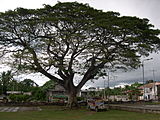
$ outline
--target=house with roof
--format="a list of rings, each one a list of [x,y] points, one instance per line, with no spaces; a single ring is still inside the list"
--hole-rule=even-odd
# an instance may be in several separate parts
[[[90,98],[97,96],[101,97],[100,96],[99,93],[100,95],[100,91],[101,93],[103,89],[98,88],[100,87],[95,88],[97,87],[90,87],[90,88],[83,90],[81,90],[78,94],[79,97],[83,97],[87,99]]]
[[[58,84],[57,83],[53,89],[49,89],[47,92],[47,94],[48,102],[52,102],[56,99],[62,99],[62,100],[68,97],[67,96],[65,89],[64,88],[64,87]]]
[[[160,82],[151,82],[153,83],[149,83],[141,86],[139,88],[141,92],[142,96],[140,96],[140,100],[154,100],[159,101],[160,99]]]

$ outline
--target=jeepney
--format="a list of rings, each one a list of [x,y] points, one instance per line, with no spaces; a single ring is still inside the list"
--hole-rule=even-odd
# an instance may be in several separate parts
[[[105,103],[103,99],[99,98],[91,98],[93,99],[88,99],[87,101],[87,105],[88,109],[93,110],[95,110],[97,112],[100,110],[107,110],[108,108],[108,107]]]

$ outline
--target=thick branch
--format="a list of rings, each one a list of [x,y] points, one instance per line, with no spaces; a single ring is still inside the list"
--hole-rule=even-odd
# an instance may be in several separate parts
[[[85,74],[82,79],[80,83],[78,84],[77,88],[78,90],[81,89],[88,80],[92,79],[96,76],[96,72],[99,72],[97,71],[105,65],[105,62],[101,62],[99,65],[95,66],[94,67],[92,63],[92,67],[91,65],[90,67]]]
[[[38,69],[36,70],[46,76],[52,80],[54,80],[59,83],[59,84],[64,85],[64,84],[63,80],[59,79],[56,77],[52,75],[43,69],[38,61],[38,60],[37,56],[35,52],[32,48],[28,47],[27,47],[30,52],[33,56],[33,58],[34,62],[37,67],[36,69]]]

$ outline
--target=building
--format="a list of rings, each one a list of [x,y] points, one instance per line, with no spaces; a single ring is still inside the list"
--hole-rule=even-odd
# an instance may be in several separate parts
[[[58,84],[56,85],[55,86],[53,89],[49,89],[47,92],[48,102],[53,102],[53,101],[55,98],[62,99],[67,97],[66,91],[65,91],[64,87]]]
[[[23,95],[32,95],[32,92],[28,92],[18,91],[7,91],[7,95],[13,94],[20,95],[20,94]]]
[[[139,87],[140,90],[142,94],[142,96],[140,96],[140,100],[154,100],[159,101],[160,99],[160,82],[152,82],[154,83],[149,83]]]
[[[90,98],[97,96],[101,97],[100,96],[100,92],[102,92],[102,89],[98,88],[100,87],[94,88],[96,87],[90,87],[90,88],[83,90],[81,90],[78,94],[79,97],[82,97],[87,99]]]
[[[121,101],[126,102],[130,101],[129,96],[127,95],[110,95],[109,97],[109,101],[115,102],[116,101]]]

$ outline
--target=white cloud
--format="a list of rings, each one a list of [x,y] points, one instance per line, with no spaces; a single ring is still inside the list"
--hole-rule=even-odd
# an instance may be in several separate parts
[[[5,72],[9,70],[11,70],[11,68],[9,66],[3,65],[1,63],[0,68],[0,73]]]
[[[41,86],[50,79],[48,79],[48,78],[43,75],[39,73],[33,73],[29,74],[24,74],[17,76],[14,77],[16,80],[21,81],[25,79],[30,79],[37,83],[37,84]]]
[[[131,85],[132,84],[124,83],[120,83],[120,84],[115,86],[115,87],[119,87],[123,88],[127,85]]]
[[[42,7],[43,4],[53,4],[53,5],[57,3],[57,0],[1,0],[0,9],[0,11],[4,11],[2,12],[9,10],[13,10],[17,8],[17,7],[30,8],[28,9],[38,8]]]

